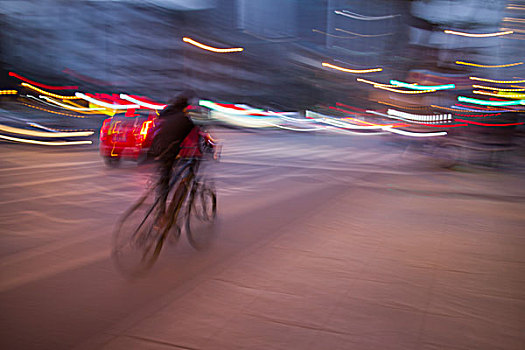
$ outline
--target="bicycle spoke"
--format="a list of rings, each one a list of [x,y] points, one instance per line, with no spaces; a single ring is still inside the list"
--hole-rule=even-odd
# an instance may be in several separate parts
[[[157,224],[158,216],[158,202],[156,198],[154,190],[150,190],[147,194],[140,199],[131,209],[127,211],[118,223],[114,232],[113,241],[112,257],[115,264],[120,271],[126,275],[132,277],[140,275],[145,272],[151,267],[158,257],[162,243],[162,237],[160,228]]]
[[[196,183],[194,191],[190,197],[190,202],[188,208],[188,215],[186,223],[188,239],[191,245],[196,249],[201,250],[207,248],[212,244],[215,234],[216,229],[215,225],[216,211],[216,194],[212,185],[201,184]]]

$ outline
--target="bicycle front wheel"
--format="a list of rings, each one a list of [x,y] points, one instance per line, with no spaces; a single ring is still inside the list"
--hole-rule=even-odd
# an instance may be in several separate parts
[[[210,183],[201,183],[196,181],[193,187],[190,195],[188,209],[186,225],[188,240],[192,247],[198,250],[202,250],[208,248],[213,242],[216,232],[216,224],[217,198],[214,186]]]
[[[151,189],[142,197],[127,211],[123,215],[117,223],[113,236],[112,253],[112,259],[119,270],[126,275],[132,277],[138,276],[148,271],[158,258],[163,243],[162,228],[157,225],[159,214],[159,202],[156,197],[155,189]]]

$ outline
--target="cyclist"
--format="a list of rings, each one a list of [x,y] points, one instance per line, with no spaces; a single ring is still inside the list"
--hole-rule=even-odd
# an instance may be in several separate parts
[[[169,102],[168,106],[163,109],[159,114],[160,124],[160,129],[156,137],[158,158],[159,162],[159,177],[158,196],[160,196],[160,213],[165,213],[166,202],[169,189],[169,182],[171,178],[173,165],[180,151],[183,140],[188,136],[195,126],[187,113],[187,109],[196,97],[194,91],[184,91]],[[165,220],[162,215],[161,220]]]

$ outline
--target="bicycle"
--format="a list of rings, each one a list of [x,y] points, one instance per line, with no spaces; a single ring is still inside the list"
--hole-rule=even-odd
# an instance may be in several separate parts
[[[186,235],[191,246],[198,251],[208,248],[212,243],[214,236],[217,206],[217,196],[213,183],[198,173],[204,155],[214,160],[218,160],[220,148],[207,134],[201,134],[199,138],[199,145],[182,146],[174,173],[169,183],[168,201],[165,213],[161,213],[161,198],[157,194],[158,183],[154,181],[146,191],[121,217],[118,221],[113,236],[112,257],[118,269],[126,275],[135,276],[141,275],[150,269],[157,260],[166,240],[175,243],[179,240],[183,226],[186,230]]]

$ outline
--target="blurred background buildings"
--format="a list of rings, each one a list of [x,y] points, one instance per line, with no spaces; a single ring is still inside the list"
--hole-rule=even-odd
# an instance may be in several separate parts
[[[464,74],[476,69],[454,64],[457,59],[488,64],[501,64],[522,59],[525,55],[524,32],[525,13],[522,1],[490,0],[426,0],[422,1],[388,0],[365,1],[353,0],[103,0],[0,0],[0,57],[3,87],[11,84],[6,72],[13,71],[35,80],[57,84],[78,84],[83,90],[115,93],[124,92],[147,95],[165,102],[178,91],[189,87],[197,90],[203,97],[284,109],[299,109],[323,102],[353,99],[355,103],[367,98],[366,92],[359,92],[355,78],[321,66],[322,61],[358,69],[383,67],[382,80],[405,78],[410,70],[421,69],[447,74]],[[514,36],[475,39],[445,34],[444,29],[477,32],[493,32],[506,29],[515,30]],[[245,51],[229,54],[218,54],[202,50],[182,41],[183,36],[217,47],[243,47]],[[503,70],[494,69],[484,73],[485,77],[511,78],[523,74],[523,69]]]

